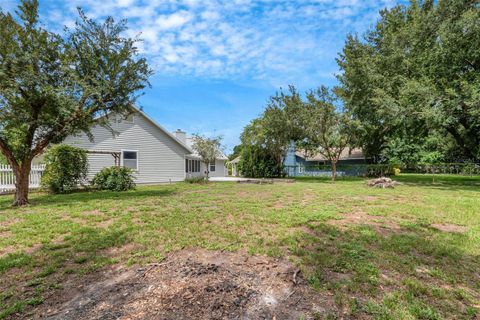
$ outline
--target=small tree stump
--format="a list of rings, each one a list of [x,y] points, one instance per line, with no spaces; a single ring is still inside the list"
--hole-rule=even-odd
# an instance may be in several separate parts
[[[382,188],[394,188],[396,184],[397,186],[398,184],[398,182],[392,180],[392,179],[385,177],[379,177],[381,178],[373,179],[368,181],[367,184],[369,187]]]

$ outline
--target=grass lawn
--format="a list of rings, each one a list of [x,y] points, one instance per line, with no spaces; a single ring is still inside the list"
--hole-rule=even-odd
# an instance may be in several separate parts
[[[19,314],[26,316],[47,299],[54,299],[66,281],[83,277],[112,265],[138,265],[161,260],[171,251],[195,247],[234,251],[242,249],[254,254],[288,258],[299,267],[314,289],[333,296],[335,304],[330,311],[332,317],[387,319],[474,319],[480,315],[480,177],[436,176],[432,183],[432,176],[402,175],[397,178],[404,183],[395,189],[369,189],[363,180],[345,180],[334,183],[324,180],[306,179],[291,183],[278,183],[271,185],[258,185],[227,183],[212,183],[205,185],[180,184],[142,187],[127,193],[101,192],[82,192],[66,195],[31,194],[31,206],[17,209],[10,208],[11,196],[0,196],[0,319]]]

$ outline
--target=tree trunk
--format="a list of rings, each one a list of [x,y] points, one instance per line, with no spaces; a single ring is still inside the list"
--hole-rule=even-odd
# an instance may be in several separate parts
[[[337,170],[336,165],[337,167],[337,163],[334,159],[332,162],[332,181],[336,181]]]
[[[13,206],[22,206],[28,204],[29,179],[31,168],[31,161],[25,161],[22,165],[13,170],[16,178],[15,187],[16,187],[14,199]]]

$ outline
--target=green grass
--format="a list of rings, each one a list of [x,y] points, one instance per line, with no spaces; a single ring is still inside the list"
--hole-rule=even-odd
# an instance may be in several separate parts
[[[105,192],[84,192],[54,196],[38,193],[31,195],[32,204],[24,208],[10,208],[11,196],[0,196],[0,319],[19,313],[26,315],[46,297],[59,292],[66,279],[81,281],[85,276],[113,264],[132,266],[161,260],[171,251],[194,247],[235,251],[244,248],[250,253],[288,258],[300,267],[312,287],[320,292],[330,292],[336,304],[329,311],[333,319],[346,312],[349,316],[377,319],[472,319],[479,315],[480,293],[480,177],[402,175],[395,178],[403,183],[395,189],[369,189],[361,179],[349,179],[332,183],[327,180],[302,179],[294,183],[278,183],[271,185],[253,185],[228,183],[186,184],[140,187],[136,190],[123,193]],[[432,224],[463,226],[466,231],[460,233],[439,231]],[[353,215],[362,215],[360,220],[347,219]]]

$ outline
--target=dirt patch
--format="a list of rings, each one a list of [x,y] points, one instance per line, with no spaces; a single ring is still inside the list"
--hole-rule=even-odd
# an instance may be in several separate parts
[[[465,233],[468,231],[468,227],[452,224],[431,224],[431,227],[440,231],[454,233]]]
[[[164,262],[133,270],[117,271],[106,280],[97,282],[84,290],[68,302],[57,308],[48,305],[42,306],[43,312],[37,313],[40,318],[61,319],[297,319],[301,318],[308,319],[325,314],[327,308],[332,308],[332,297],[312,291],[299,271],[290,263],[284,260],[256,256],[252,257],[244,253],[230,253],[202,250],[185,250],[169,255]]]
[[[377,216],[369,215],[361,210],[357,210],[357,211],[349,213],[343,215],[342,219],[335,220],[331,220],[327,221],[327,224],[336,226],[342,228],[346,228],[352,225],[366,225],[374,227],[376,231],[382,234],[386,234],[394,232],[398,232],[402,229],[395,221],[387,220],[381,216]]]

